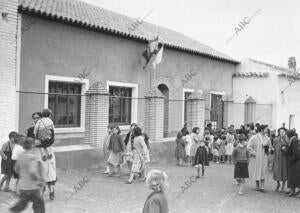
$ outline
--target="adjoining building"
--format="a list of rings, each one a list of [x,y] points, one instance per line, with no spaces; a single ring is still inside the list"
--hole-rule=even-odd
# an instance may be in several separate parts
[[[286,128],[300,128],[300,103],[299,99],[300,89],[300,76],[298,72],[296,72],[295,66],[285,68],[252,59],[245,59],[237,67],[237,71],[233,77],[233,101],[232,106],[233,111],[230,117],[230,122],[238,125],[251,122],[258,123],[267,123],[271,129],[275,129],[285,125]]]

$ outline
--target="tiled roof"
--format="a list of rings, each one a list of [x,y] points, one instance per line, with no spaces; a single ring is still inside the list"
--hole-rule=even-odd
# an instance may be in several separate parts
[[[268,77],[269,75],[269,73],[265,72],[237,72],[233,74],[233,77]]]
[[[145,42],[154,38],[158,35],[160,39],[159,41],[165,45],[165,47],[208,57],[231,63],[238,64],[238,61],[226,55],[203,44],[182,34],[172,30],[145,22],[141,24],[133,31],[129,32],[128,28],[132,27],[132,25],[136,20],[136,19],[123,15],[95,6],[86,3],[78,0],[19,0],[19,12],[23,12],[27,14],[40,16],[54,20],[59,20],[69,24],[77,25],[79,27],[91,29],[103,32],[107,32],[112,34]]]

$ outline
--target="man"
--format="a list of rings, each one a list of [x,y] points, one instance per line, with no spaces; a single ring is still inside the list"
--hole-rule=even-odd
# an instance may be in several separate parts
[[[268,173],[268,156],[269,148],[271,145],[270,139],[266,136],[267,130],[267,125],[258,125],[257,128],[258,134],[255,135],[250,138],[247,148],[249,149],[251,158],[250,157],[249,169],[250,177],[256,181],[256,191],[265,192],[264,187],[264,183]]]

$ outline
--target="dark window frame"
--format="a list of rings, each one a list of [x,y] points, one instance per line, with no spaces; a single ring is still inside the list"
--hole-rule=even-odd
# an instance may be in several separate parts
[[[51,109],[53,113],[53,121],[56,128],[77,128],[81,127],[81,107],[82,101],[81,96],[82,88],[82,84],[79,83],[50,80],[48,85],[48,89],[49,93],[60,93],[56,95],[52,94],[48,94],[48,108],[50,108]],[[59,103],[59,98],[66,98],[66,116],[65,114],[66,120],[62,125],[59,120],[57,120],[60,113],[59,114],[57,110]],[[77,99],[77,107],[78,107],[76,115],[69,115],[70,107],[70,103],[75,96]],[[54,105],[54,109],[53,110],[50,106],[51,98],[55,99]],[[78,122],[71,124],[72,120],[71,117],[72,117],[74,122],[76,121]],[[61,93],[65,94],[69,94],[67,95],[62,95]]]

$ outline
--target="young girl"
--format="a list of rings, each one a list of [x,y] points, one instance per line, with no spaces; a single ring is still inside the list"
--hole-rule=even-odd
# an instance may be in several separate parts
[[[176,143],[175,156],[177,160],[177,164],[178,166],[182,166],[183,161],[186,157],[185,147],[186,143],[183,139],[183,134],[180,132],[178,132],[176,140]]]
[[[219,163],[219,148],[220,146],[219,141],[220,143],[219,138],[216,134],[214,137],[214,140],[212,144],[212,148],[213,160],[214,162]]]
[[[205,164],[208,160],[208,153],[205,144],[204,140],[199,142],[199,147],[197,149],[196,154],[194,160],[193,166],[196,166],[197,168],[197,174],[196,178],[200,178],[200,168],[202,168],[202,176],[204,176],[204,166]]]
[[[200,128],[198,127],[194,127],[192,131],[191,137],[192,143],[190,154],[191,160],[192,165],[193,165],[195,154],[200,142],[200,137],[199,132],[200,134]]]
[[[12,151],[14,147],[15,141],[18,135],[18,133],[14,132],[10,132],[9,135],[9,141],[5,143],[2,145],[2,149],[0,150],[0,154],[2,158],[1,165],[1,173],[4,174],[3,178],[1,179],[0,186],[0,192],[5,180],[6,182],[4,192],[10,192],[9,186],[10,182],[13,172],[13,168],[12,161],[11,156],[12,158]]]
[[[234,147],[235,140],[234,137],[234,129],[232,128],[231,127],[228,131],[227,135],[226,136],[226,154],[228,158],[228,162],[231,164],[232,163],[232,159],[231,158]]]
[[[113,176],[113,172],[114,166],[116,166],[118,171],[117,176],[120,177],[121,175],[120,166],[123,162],[123,155],[122,155],[125,150],[125,146],[123,142],[122,138],[120,134],[120,130],[118,126],[114,126],[112,131],[113,133],[110,138],[108,149],[111,152],[107,161],[109,165],[109,172],[108,177],[109,177]]]
[[[24,140],[25,142],[26,137],[22,135],[18,135],[15,140],[15,144],[13,149],[12,152],[12,157],[13,175],[14,179],[16,179],[15,184],[15,190],[18,195],[19,193],[18,187],[19,179],[19,175],[14,169],[16,162],[19,156],[24,152],[23,146]]]
[[[191,152],[192,140],[190,135],[188,134],[184,136],[183,137],[183,138],[186,142],[185,150],[186,152],[186,162],[191,163],[190,158]]]
[[[146,201],[145,202],[143,210],[143,213],[150,213],[154,212],[161,213],[168,213],[168,205],[165,193],[165,191],[168,186],[167,179],[167,175],[163,172],[159,170],[150,170],[147,176],[146,183],[149,189],[153,190],[153,192],[148,196]]]
[[[239,136],[239,142],[240,142],[237,147],[233,150],[232,157],[233,163],[235,164],[234,173],[234,178],[238,181],[239,185],[239,189],[238,194],[241,195],[243,194],[243,190],[245,182],[245,178],[249,178],[248,165],[250,157],[249,151],[247,150],[246,143],[246,138],[243,134]]]
[[[36,139],[40,140],[40,142],[41,144],[36,147],[42,147],[44,148],[39,150],[41,150],[42,160],[45,161],[52,158],[52,156],[49,152],[47,148],[48,147],[52,145],[47,143],[51,138],[53,133],[54,133],[54,124],[52,120],[50,119],[51,113],[52,112],[48,109],[44,109],[42,112],[42,118],[36,122],[34,129],[34,134]]]
[[[104,157],[106,164],[107,164],[106,169],[103,173],[104,174],[108,174],[109,172],[109,163],[108,165],[107,161],[109,157],[110,153],[108,149],[109,144],[111,135],[112,133],[112,126],[108,126],[107,129],[107,134],[104,139],[103,146]]]
[[[226,148],[226,135],[221,135],[219,148],[219,152],[220,162],[223,163],[225,162]]]

